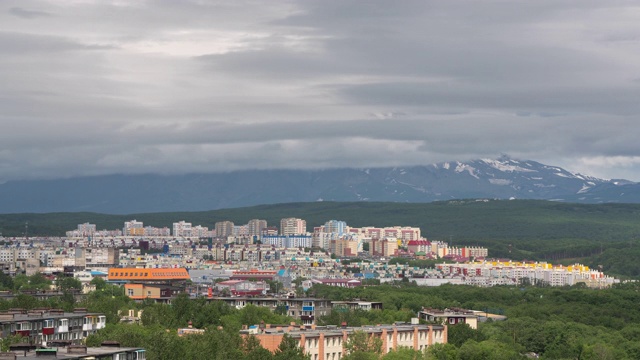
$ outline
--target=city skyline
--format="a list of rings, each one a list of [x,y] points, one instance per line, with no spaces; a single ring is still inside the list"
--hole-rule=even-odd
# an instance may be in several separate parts
[[[279,1],[266,3],[190,1],[171,2],[10,0],[0,4],[0,44],[3,54],[0,60],[0,125],[0,181],[114,174],[221,172],[234,170],[404,166],[497,157],[504,152],[516,158],[535,160],[592,176],[640,181],[640,128],[637,124],[640,93],[640,7],[633,1],[604,2],[596,1],[461,2],[405,1],[400,3],[345,1]]]

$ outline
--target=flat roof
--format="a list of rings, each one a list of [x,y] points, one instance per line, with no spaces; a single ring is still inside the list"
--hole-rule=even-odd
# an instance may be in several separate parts
[[[56,356],[50,358],[58,359],[85,359],[93,357],[99,357],[124,353],[145,352],[145,348],[106,347],[87,347],[87,352],[82,354],[74,353],[67,353],[67,349],[63,347],[59,347]],[[16,359],[23,359],[27,360],[34,359],[42,359],[44,356],[37,356],[35,351],[28,351],[26,354],[22,351],[13,351],[16,355]],[[55,347],[50,349],[56,349]],[[43,358],[49,358],[46,356]]]

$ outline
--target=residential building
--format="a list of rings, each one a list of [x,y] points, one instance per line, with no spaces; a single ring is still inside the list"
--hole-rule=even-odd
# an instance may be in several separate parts
[[[173,223],[173,236],[176,237],[188,237],[192,236],[192,223],[190,223],[183,221],[179,221],[181,222]]]
[[[244,337],[253,334],[260,342],[263,347],[270,351],[275,352],[282,340],[285,333],[291,336],[312,360],[338,360],[347,355],[346,344],[350,335],[356,332],[363,332],[370,336],[378,337],[382,342],[382,353],[385,354],[403,347],[422,352],[434,344],[447,344],[447,327],[442,325],[399,324],[393,325],[383,325],[356,327],[338,326],[316,326],[312,325],[299,327],[294,324],[286,326],[263,325],[253,326],[249,329],[241,331]]]
[[[236,280],[227,280],[215,284],[216,291],[223,293],[226,291],[229,295],[238,296],[247,296],[266,295],[267,290],[269,290],[269,286],[264,280],[260,281]]]
[[[106,318],[104,314],[96,313],[89,313],[84,309],[77,309],[72,312],[65,312],[62,310],[53,309],[43,310],[39,309],[29,310],[14,309],[0,313],[0,327],[2,339],[14,335],[19,335],[23,337],[28,338],[28,342],[32,344],[40,344],[52,341],[67,340],[74,344],[81,344],[87,336],[95,333],[100,329],[104,328],[106,324]]]
[[[306,221],[301,219],[295,218],[283,218],[280,222],[280,235],[297,235],[306,234]]]
[[[474,311],[456,308],[449,308],[444,310],[428,308],[423,308],[418,314],[420,319],[431,322],[449,325],[466,324],[473,329],[477,329],[478,325],[478,317]]]
[[[260,237],[264,229],[267,228],[267,220],[253,219],[249,221],[247,225],[248,229],[248,235],[253,237],[254,236]]]
[[[144,227],[143,222],[140,222],[134,219],[135,220],[128,221],[124,223],[123,231],[123,235],[126,236],[144,236]]]
[[[215,227],[216,237],[223,238],[234,235],[233,234],[234,227],[234,223],[230,221],[220,221],[222,222],[217,222],[215,223]]]
[[[280,308],[289,316],[295,319],[299,319],[303,324],[308,325],[315,324],[317,317],[328,315],[331,310],[331,300],[312,298],[283,298],[261,297],[245,297],[213,297],[208,300],[218,300],[223,301],[229,305],[239,309],[249,305],[266,307],[272,310]]]
[[[332,307],[334,309],[362,310],[366,311],[375,310],[383,310],[383,302],[376,302],[357,300],[353,300],[351,301],[331,301]]]

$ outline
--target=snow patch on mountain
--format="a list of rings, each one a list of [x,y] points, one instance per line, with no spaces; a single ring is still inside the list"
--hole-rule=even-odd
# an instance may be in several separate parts
[[[489,159],[482,159],[481,161],[485,162],[488,165],[500,171],[505,172],[537,172],[537,170],[532,169],[528,169],[523,167],[511,164],[512,161],[504,161]]]
[[[508,179],[488,179],[489,182],[494,185],[500,185],[504,186],[512,184],[512,181]]]
[[[457,163],[457,165],[455,171],[457,173],[468,172],[469,174],[477,179],[480,179],[478,175],[476,173],[476,169],[473,167],[469,165],[462,163]]]

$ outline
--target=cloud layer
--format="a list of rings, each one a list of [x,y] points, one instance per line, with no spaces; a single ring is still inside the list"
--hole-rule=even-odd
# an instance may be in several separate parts
[[[640,6],[636,1],[405,1],[395,4],[384,1],[281,1],[259,2],[80,0],[51,1],[17,0],[0,3],[0,126],[0,180],[50,178],[118,173],[163,173],[210,172],[258,168],[310,168],[409,165],[497,156],[502,153],[565,167],[570,170],[602,177],[640,179]]]

